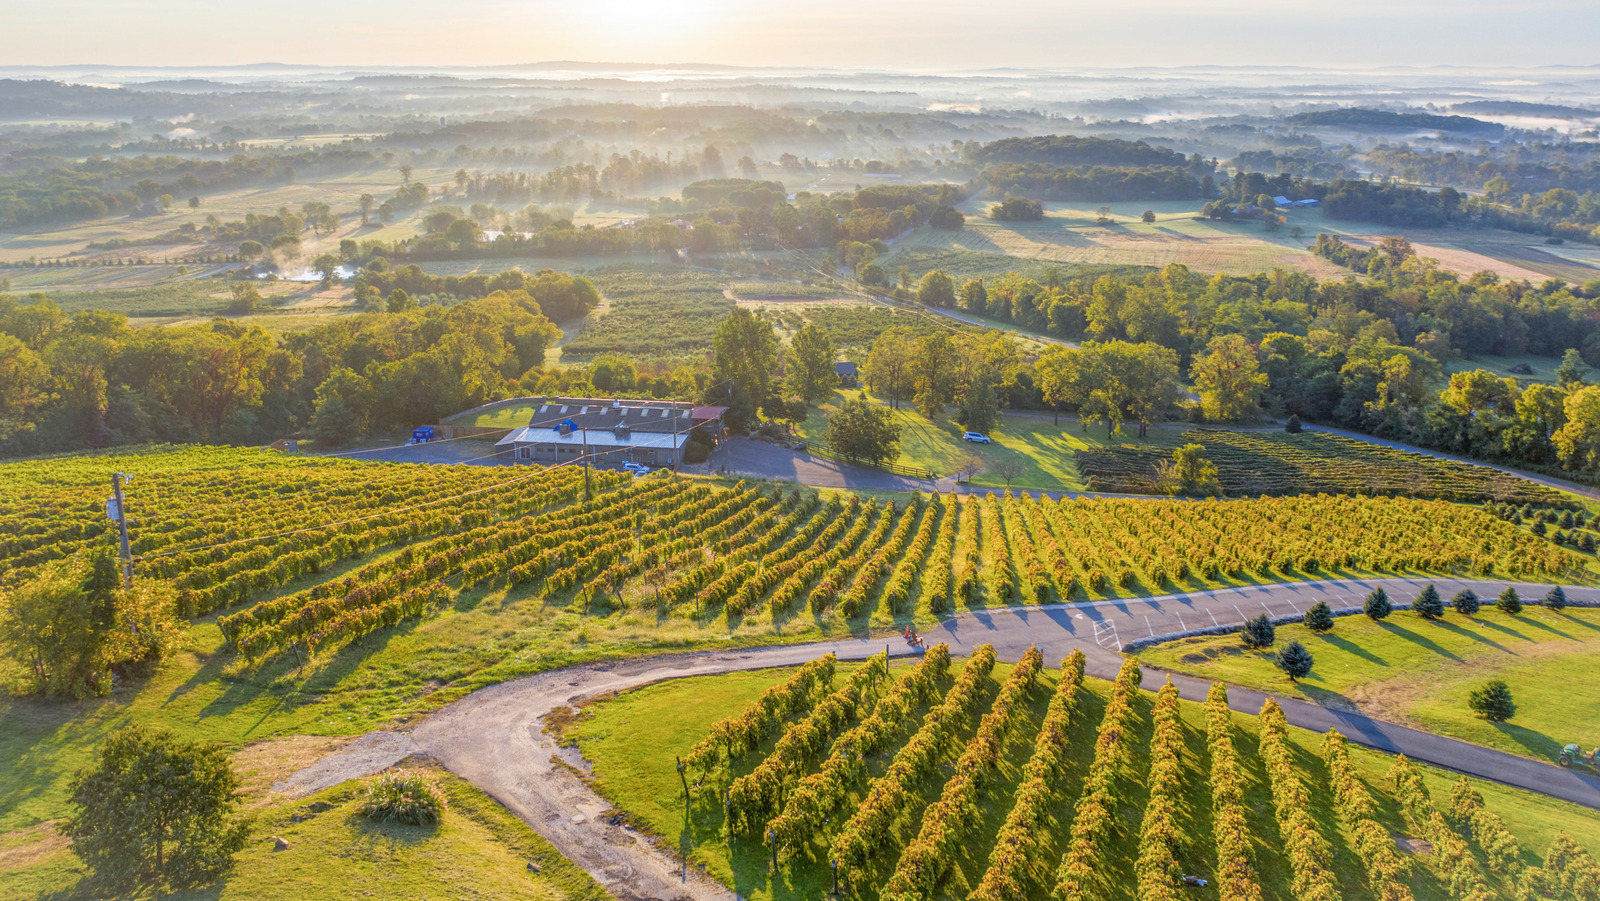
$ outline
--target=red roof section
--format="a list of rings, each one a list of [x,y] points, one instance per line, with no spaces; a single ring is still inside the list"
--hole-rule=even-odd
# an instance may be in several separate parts
[[[696,420],[711,420],[721,418],[730,408],[726,406],[715,406],[708,405],[704,406],[697,406],[691,410],[691,419]]]

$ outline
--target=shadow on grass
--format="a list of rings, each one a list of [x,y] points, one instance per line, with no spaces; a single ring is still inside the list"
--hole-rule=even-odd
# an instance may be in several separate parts
[[[1576,638],[1576,636],[1555,627],[1536,618],[1528,617],[1530,618],[1519,618],[1519,622],[1529,624],[1565,639],[1572,640]]]
[[[1487,628],[1492,629],[1526,642],[1534,642],[1528,636],[1516,630],[1487,619],[1474,619],[1475,622]]]
[[[1357,644],[1330,632],[1314,636],[1320,641],[1379,666],[1388,667],[1388,661]]]
[[[1411,643],[1455,662],[1463,662],[1463,658],[1429,638],[1396,623],[1386,620],[1378,622],[1378,626],[1382,629],[1406,640]]]
[[[1433,621],[1437,627],[1478,642],[1504,653],[1516,655],[1515,651],[1498,642],[1483,635],[1479,632],[1455,624],[1442,618]]]

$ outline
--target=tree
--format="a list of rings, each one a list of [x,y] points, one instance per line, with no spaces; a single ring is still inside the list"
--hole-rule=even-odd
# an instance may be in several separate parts
[[[1278,655],[1276,662],[1277,666],[1294,682],[1311,672],[1314,660],[1312,655],[1299,640],[1292,640]]]
[[[1152,210],[1147,210],[1142,213],[1141,218],[1144,224],[1153,224],[1156,220],[1156,213]]]
[[[1303,428],[1302,423],[1297,414],[1291,413],[1285,423],[1285,432],[1291,434],[1298,434],[1302,432]]]
[[[754,422],[758,411],[773,394],[772,378],[778,358],[778,342],[770,321],[744,307],[736,307],[719,326],[713,338],[713,383],[708,390],[712,395],[707,400],[728,399],[730,425],[737,429],[748,429]]]
[[[1268,614],[1264,613],[1253,618],[1246,620],[1241,630],[1241,641],[1247,648],[1262,648],[1271,646],[1275,640],[1275,627]]]
[[[917,343],[912,364],[912,378],[915,395],[914,401],[919,412],[931,419],[943,413],[944,409],[956,396],[956,381],[960,362],[957,348],[947,333],[941,331],[922,337]]]
[[[1009,489],[1014,479],[1020,476],[1025,470],[1025,464],[1020,458],[1007,455],[996,460],[989,468],[1004,480],[1008,489]]]
[[[901,401],[914,396],[914,366],[917,343],[909,327],[895,327],[882,332],[871,347],[864,368],[864,381],[875,395],[888,401],[898,410]]]
[[[7,657],[18,662],[24,674],[15,689],[61,699],[85,697],[109,692],[111,682],[102,652],[104,622],[103,603],[84,587],[90,578],[90,562],[79,556],[42,566],[33,578],[0,596],[0,645]]]
[[[264,247],[260,242],[253,240],[243,240],[238,246],[238,253],[240,257],[246,260],[253,260],[260,257],[265,251]]]
[[[1330,606],[1324,601],[1319,600],[1309,607],[1303,619],[1304,625],[1313,632],[1321,634],[1331,631],[1335,624]]]
[[[900,426],[889,410],[859,397],[847,399],[830,418],[826,433],[827,442],[836,451],[844,455],[880,463],[893,460],[899,456]]]
[[[1504,722],[1515,716],[1516,706],[1509,687],[1505,681],[1498,679],[1493,679],[1472,690],[1469,695],[1468,705],[1471,710],[1492,722]]]
[[[1578,349],[1574,348],[1568,348],[1563,355],[1561,363],[1556,367],[1554,374],[1558,384],[1562,389],[1569,390],[1582,385],[1587,374],[1588,370]]]
[[[1416,598],[1412,605],[1412,610],[1426,619],[1436,619],[1444,615],[1445,608],[1442,598],[1433,584],[1429,583]]]
[[[1451,606],[1459,613],[1465,616],[1472,616],[1477,614],[1481,606],[1480,598],[1470,589],[1463,589],[1453,596],[1451,600]]]
[[[403,289],[396,287],[391,292],[387,298],[387,311],[391,313],[403,313],[417,309],[417,305],[414,299]]]
[[[61,830],[91,872],[91,881],[103,889],[122,892],[143,881],[179,888],[207,883],[226,873],[249,835],[249,822],[237,814],[242,802],[238,779],[225,750],[217,745],[182,741],[169,733],[132,725],[112,733],[100,747],[96,763],[73,778],[71,800],[74,810]]]
[[[789,351],[785,358],[785,384],[789,393],[811,403],[830,397],[839,386],[839,377],[834,368],[837,356],[835,345],[827,333],[812,323],[807,323],[792,337]]]
[[[1075,397],[1074,384],[1075,367],[1072,358],[1076,351],[1063,345],[1053,344],[1044,349],[1035,365],[1035,384],[1040,390],[1043,402],[1052,408],[1054,415],[1054,423],[1059,425],[1059,415],[1062,404]]]
[[[312,270],[319,273],[322,287],[326,288],[332,285],[337,276],[338,260],[334,255],[325,253],[316,257],[311,266]]]
[[[247,316],[256,312],[261,306],[263,299],[261,295],[254,285],[247,282],[233,284],[230,290],[231,298],[228,308],[229,315],[240,316]]]
[[[1551,436],[1561,462],[1569,467],[1593,470],[1600,466],[1600,386],[1584,385],[1569,393],[1564,402],[1565,424]]]
[[[1202,410],[1208,420],[1223,422],[1239,421],[1255,414],[1261,397],[1268,385],[1267,375],[1260,372],[1255,351],[1241,335],[1231,334],[1214,337],[1208,344],[1206,354],[1196,359],[1190,371],[1201,399]]]
[[[1553,610],[1563,610],[1567,605],[1567,600],[1563,588],[1558,585],[1553,587],[1544,595],[1542,603],[1547,608]]]
[[[1363,612],[1374,621],[1380,621],[1390,615],[1393,610],[1392,604],[1389,599],[1386,592],[1382,587],[1378,587],[1368,594],[1363,603]]]
[[[1507,586],[1496,599],[1496,608],[1507,615],[1516,616],[1522,612],[1523,605],[1519,595],[1513,586]]]
[[[971,279],[963,284],[960,294],[960,302],[961,308],[970,312],[982,313],[987,311],[987,291],[981,279]]]
[[[935,270],[925,274],[919,282],[917,290],[917,302],[925,306],[936,307],[952,307],[955,302],[955,290],[953,281],[941,271]]]
[[[987,373],[978,373],[964,391],[962,405],[959,416],[959,420],[967,430],[988,434],[999,424],[1001,413],[999,402],[992,379]]]
[[[1204,446],[1197,444],[1187,444],[1175,450],[1172,459],[1158,464],[1156,482],[1159,493],[1180,494],[1192,496],[1212,496],[1222,493],[1216,466],[1206,458]]]
[[[407,186],[411,183],[414,171],[413,167],[409,164],[403,164],[397,167],[402,179],[402,185]]]

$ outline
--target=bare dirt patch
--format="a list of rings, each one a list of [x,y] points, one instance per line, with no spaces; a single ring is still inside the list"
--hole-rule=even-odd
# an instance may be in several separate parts
[[[57,821],[48,821],[28,828],[0,835],[0,871],[9,871],[29,867],[57,854],[65,852],[70,848],[70,840],[56,829]]]
[[[354,741],[353,737],[292,736],[256,742],[239,749],[234,758],[237,769],[241,776],[242,787],[255,803],[267,803],[271,787],[294,773],[343,748]]]

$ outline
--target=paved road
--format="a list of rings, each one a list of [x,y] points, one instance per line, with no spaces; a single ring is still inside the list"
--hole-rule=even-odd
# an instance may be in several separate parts
[[[485,688],[439,710],[406,734],[373,733],[348,751],[325,758],[275,788],[301,795],[391,766],[412,753],[427,753],[501,802],[620,898],[733,899],[733,894],[604,816],[609,804],[572,773],[588,766],[572,749],[559,748],[541,727],[547,713],[587,697],[671,678],[794,665],[832,651],[842,659],[862,659],[886,648],[896,656],[908,656],[910,649],[893,637],[684,654],[566,669]],[[958,656],[988,642],[1002,659],[1017,660],[1030,645],[1038,645],[1052,664],[1077,648],[1086,652],[1089,674],[1110,679],[1121,664],[1121,648],[1172,632],[1233,628],[1254,615],[1297,616],[1319,599],[1337,608],[1354,607],[1373,587],[1384,586],[1399,607],[1407,604],[1425,582],[1413,579],[1353,579],[1276,585],[1079,604],[969,612],[952,617],[925,633],[931,642],[947,641]],[[1600,810],[1600,779],[1536,761],[1306,702],[1287,700],[1281,702],[1290,724],[1317,731],[1336,727],[1354,742]],[[1464,587],[1491,598],[1507,583],[1449,579],[1433,583],[1447,597]],[[1257,714],[1266,695],[1234,687],[1229,702],[1238,711]],[[1173,675],[1183,697],[1202,701],[1207,682]],[[1600,588],[1567,588],[1573,604],[1600,605]],[[1540,598],[1548,586],[1514,582],[1525,597]],[[1147,669],[1144,687],[1154,690],[1167,674]]]

